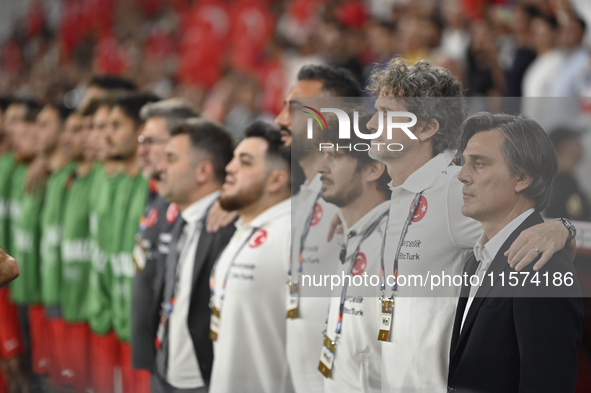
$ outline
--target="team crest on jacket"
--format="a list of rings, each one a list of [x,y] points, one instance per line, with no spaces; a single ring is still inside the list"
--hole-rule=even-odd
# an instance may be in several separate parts
[[[149,212],[147,216],[142,217],[142,218],[140,222],[140,229],[143,230],[153,227],[157,221],[158,217],[158,211],[156,207],[153,207]]]
[[[416,208],[415,213],[412,219],[412,222],[417,222],[421,220],[425,215],[428,209],[428,204],[426,198],[423,196],[421,196],[419,203]],[[412,208],[412,202],[411,204],[411,210]]]
[[[315,226],[317,224],[322,220],[323,216],[323,210],[320,204],[318,203],[316,203],[313,216],[310,224],[311,226]]]
[[[254,248],[258,247],[265,243],[267,239],[267,234],[266,230],[262,229],[260,229],[254,233],[251,237],[249,241],[249,247]]]
[[[175,203],[171,203],[168,208],[167,211],[166,215],[166,219],[169,224],[171,224],[175,221],[177,217],[179,212],[178,207]]]
[[[367,259],[364,253],[363,252],[359,252],[357,256],[357,258],[353,268],[351,271],[351,276],[356,276],[361,274],[366,270],[367,264]]]

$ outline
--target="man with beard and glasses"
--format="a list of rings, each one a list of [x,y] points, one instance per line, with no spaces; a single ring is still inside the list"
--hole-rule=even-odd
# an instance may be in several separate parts
[[[169,143],[165,147],[164,156],[157,165],[160,177],[159,191],[164,198],[177,205],[181,213],[171,232],[170,251],[168,255],[161,255],[159,262],[166,268],[157,276],[156,299],[152,319],[160,322],[157,328],[149,331],[156,336],[157,351],[151,384],[153,393],[164,392],[208,392],[213,360],[213,345],[209,337],[209,329],[211,311],[209,307],[209,283],[211,270],[218,256],[227,244],[234,232],[234,225],[229,225],[213,234],[205,229],[205,220],[211,206],[219,197],[219,190],[226,174],[224,168],[232,158],[233,140],[227,132],[213,123],[202,119],[190,119],[180,123],[172,129]]]
[[[291,227],[291,213],[290,151],[283,144],[280,133],[269,124],[257,122],[247,128],[244,140],[234,149],[234,157],[226,167],[226,178],[221,190],[220,203],[225,210],[238,212],[240,217],[236,224],[236,231],[218,260],[211,278],[211,304],[212,308],[210,337],[214,342],[214,359],[210,388],[213,393],[242,392],[272,393],[293,391],[286,355],[286,327],[285,322],[286,300],[285,278],[289,263]]]
[[[479,222],[461,215],[462,197],[462,184],[456,177],[461,168],[453,163],[458,143],[459,128],[466,115],[466,105],[462,97],[463,87],[447,70],[422,60],[410,66],[401,58],[395,58],[385,68],[375,71],[370,78],[370,86],[377,98],[375,107],[378,111],[366,126],[373,132],[379,129],[379,115],[387,117],[387,111],[410,112],[416,116],[418,122],[409,129],[417,139],[412,139],[400,128],[392,129],[392,139],[386,139],[385,133],[373,140],[368,155],[385,163],[392,180],[390,184],[392,191],[389,220],[385,241],[385,252],[381,257],[386,275],[424,276],[429,273],[440,277],[444,274],[452,276],[462,274],[464,264],[482,232]],[[389,304],[387,323],[374,333],[374,339],[382,340],[382,390],[395,392],[422,392],[445,391],[449,361],[449,347],[459,288],[449,284],[438,292],[416,285],[395,286],[391,282],[381,288],[384,306]],[[533,269],[538,269],[556,252],[562,249],[571,233],[562,223],[553,221],[537,225],[523,232],[507,252],[509,264],[519,270],[541,255]],[[392,151],[382,147],[391,143],[403,144],[403,149]],[[393,122],[408,123],[408,117],[393,117]]]
[[[367,153],[334,148],[339,142],[336,124],[321,136],[322,143],[329,143],[334,146],[323,150],[323,157],[317,166],[322,184],[322,199],[339,207],[338,213],[343,226],[344,238],[340,239],[343,245],[340,253],[322,262],[334,264],[330,272],[343,279],[333,288],[324,337],[324,345],[317,345],[317,358],[320,354],[320,368],[324,378],[324,391],[329,392],[381,392],[381,346],[374,333],[379,329],[379,319],[381,308],[378,283],[371,280],[380,276],[379,254],[387,223],[390,191],[387,185],[390,179],[383,163],[371,159]],[[348,142],[355,144],[365,142],[355,134]],[[360,116],[360,124],[369,120],[370,116]]]
[[[145,207],[148,190],[147,180],[141,175],[137,156],[138,137],[141,133],[144,123],[140,118],[140,110],[147,103],[159,100],[151,94],[137,93],[116,97],[109,103],[100,107],[95,113],[95,123],[106,120],[104,139],[107,154],[115,170],[109,176],[105,171],[96,173],[93,186],[94,200],[90,202],[94,210],[91,214],[91,229],[96,246],[94,252],[89,289],[89,320],[94,333],[91,337],[91,356],[93,363],[91,372],[92,386],[95,391],[102,391],[112,389],[114,381],[113,369],[116,364],[120,367],[124,392],[137,388],[141,392],[149,389],[149,372],[131,369],[131,358],[129,345],[132,284],[135,269],[132,256],[138,223]],[[101,117],[105,108],[110,109],[106,118]]]
[[[309,65],[301,68],[298,74],[298,81],[290,90],[285,100],[283,108],[275,120],[280,127],[285,144],[291,146],[293,159],[300,165],[292,167],[293,183],[302,184],[298,195],[292,199],[293,212],[292,225],[294,229],[291,260],[291,267],[288,271],[288,281],[292,284],[290,292],[297,304],[292,306],[292,311],[287,321],[287,353],[294,387],[297,392],[322,392],[324,388],[323,378],[318,372],[318,349],[322,344],[322,337],[319,333],[324,329],[326,314],[329,304],[329,297],[309,296],[299,296],[297,287],[302,274],[317,274],[335,269],[326,267],[326,262],[331,261],[330,256],[339,254],[339,245],[336,241],[326,242],[330,221],[337,211],[337,207],[327,202],[320,196],[321,186],[320,176],[315,168],[323,156],[318,150],[318,143],[322,133],[316,132],[312,140],[306,139],[304,128],[292,129],[292,113],[301,107],[303,97],[361,97],[362,92],[354,76],[345,69],[319,65]]]
[[[154,322],[151,317],[151,310],[155,295],[154,291],[156,278],[162,275],[162,266],[157,261],[167,255],[167,247],[173,222],[168,222],[166,215],[170,202],[160,196],[158,190],[159,173],[157,169],[158,163],[163,159],[165,147],[170,137],[169,132],[176,124],[185,119],[197,117],[197,111],[187,102],[180,99],[170,99],[144,105],[140,113],[140,117],[145,123],[138,140],[140,144],[138,148],[139,164],[142,169],[143,175],[149,182],[149,188],[146,207],[140,221],[134,249],[134,262],[137,272],[134,278],[131,313],[132,361],[134,368],[152,370],[155,357],[154,337],[152,333]]]

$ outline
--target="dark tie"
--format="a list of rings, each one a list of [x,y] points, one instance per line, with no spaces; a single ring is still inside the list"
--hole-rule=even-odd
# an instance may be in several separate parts
[[[469,296],[471,287],[469,278],[474,275],[480,263],[475,256],[471,256],[465,266],[464,271],[468,277],[468,285],[463,285],[461,290],[456,313],[454,326],[454,330],[452,334],[451,351],[450,355],[452,355],[455,348],[460,335],[462,322],[464,313],[466,308]]]
[[[164,289],[163,306],[168,307],[173,299],[176,283],[177,272],[176,272],[179,260],[179,241],[186,223],[181,216],[175,223],[172,230],[172,237],[169,246],[169,253],[166,260],[166,265]],[[168,342],[169,328],[168,319],[166,319],[166,323],[161,345],[156,356],[156,369],[159,375],[166,379],[166,375],[168,356]],[[161,312],[168,312],[164,308]]]
[[[475,274],[480,263],[475,256],[469,259],[465,266],[464,272],[467,274],[468,278],[470,277]],[[465,298],[464,309],[467,302],[467,297],[468,299],[471,289],[470,280],[468,279],[468,285],[463,285],[460,294],[460,298]]]

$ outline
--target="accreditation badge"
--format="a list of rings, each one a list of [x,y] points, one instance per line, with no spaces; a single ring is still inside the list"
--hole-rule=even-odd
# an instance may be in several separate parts
[[[382,307],[382,311],[381,315],[380,328],[378,338],[379,341],[387,342],[389,338],[389,334],[391,329],[392,318],[393,312],[393,301],[390,297],[390,299],[381,299]]]
[[[212,307],[212,309],[210,321],[210,332],[209,337],[213,342],[217,341],[218,336],[219,332],[220,320],[220,309],[216,307]]]
[[[133,253],[133,261],[136,268],[136,272],[140,272],[145,268],[146,262],[146,256],[147,252],[146,248],[143,243],[143,240],[139,234],[136,234],[135,243]]]
[[[335,354],[335,342],[333,341],[325,334],[324,341],[321,353],[320,358],[318,369],[325,378],[329,378],[332,368],[334,360]]]
[[[164,335],[165,326],[165,322],[164,317],[161,317],[160,322],[158,326],[155,344],[155,346],[157,350],[161,347]]]
[[[288,290],[287,303],[287,313],[286,318],[291,319],[296,318],[299,304],[299,285],[296,283],[289,283],[287,286]]]

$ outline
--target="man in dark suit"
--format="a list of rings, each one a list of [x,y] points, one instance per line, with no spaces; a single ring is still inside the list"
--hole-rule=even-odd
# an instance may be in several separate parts
[[[466,120],[462,126],[461,147],[466,162],[457,178],[464,183],[462,214],[480,221],[484,230],[465,269],[469,279],[462,289],[457,309],[452,338],[448,379],[448,392],[574,392],[577,372],[577,349],[582,336],[583,305],[579,287],[570,256],[565,250],[556,253],[545,267],[536,272],[531,266],[518,273],[509,265],[505,253],[522,231],[544,221],[539,213],[548,204],[552,180],[557,171],[557,157],[549,138],[541,127],[534,121],[523,117],[479,113]]]
[[[131,340],[133,368],[152,370],[155,360],[155,352],[153,332],[158,322],[153,320],[151,307],[155,296],[155,282],[163,273],[163,263],[158,262],[167,255],[171,229],[176,217],[176,210],[158,192],[157,182],[159,177],[156,166],[164,155],[164,149],[170,136],[169,132],[179,121],[198,116],[196,110],[183,100],[175,98],[146,104],[141,110],[140,115],[145,124],[139,139],[138,155],[143,174],[149,181],[148,201],[141,219],[134,249],[134,261],[137,269],[133,284],[131,316],[132,340]]]
[[[172,129],[170,139],[165,148],[165,156],[157,166],[160,176],[159,191],[162,196],[178,206],[179,214],[172,228],[168,256],[161,261],[165,264],[165,272],[159,278],[156,289],[156,298],[153,314],[160,322],[154,335],[157,343],[156,359],[151,384],[152,392],[176,392],[199,393],[208,391],[213,358],[213,345],[209,338],[210,311],[209,306],[210,291],[209,282],[212,265],[235,231],[232,223],[213,234],[206,231],[205,222],[210,207],[219,198],[219,190],[225,178],[225,167],[233,156],[233,141],[228,133],[213,123],[200,119],[190,119],[180,123]]]

